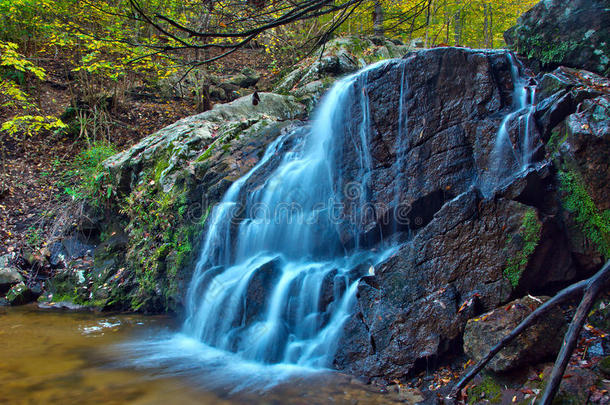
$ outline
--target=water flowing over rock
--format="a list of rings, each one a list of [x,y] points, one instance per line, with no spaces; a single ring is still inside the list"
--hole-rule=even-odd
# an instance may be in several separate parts
[[[247,359],[270,363],[284,362],[313,366],[324,366],[328,364],[345,319],[351,311],[357,280],[349,277],[350,270],[362,263],[375,264],[386,256],[389,247],[382,247],[383,253],[368,253],[357,248],[349,249],[342,243],[334,206],[343,203],[337,169],[337,144],[342,145],[342,137],[337,135],[355,127],[355,133],[366,134],[370,125],[366,113],[359,122],[354,123],[349,101],[355,98],[367,105],[356,83],[366,77],[366,71],[342,80],[329,93],[315,116],[311,129],[299,129],[278,138],[269,147],[257,165],[247,174],[231,185],[220,203],[211,213],[199,260],[187,298],[187,318],[184,329],[186,333],[218,348],[234,351]],[[346,288],[334,290],[324,312],[320,307],[320,293],[331,272],[333,281],[344,279]],[[371,170],[363,162],[361,169],[365,174]]]
[[[85,274],[79,291],[108,308],[129,308],[143,311],[186,310],[182,332],[170,341],[206,349],[216,363],[218,353],[256,365],[331,367],[373,379],[401,378],[434,358],[460,349],[466,321],[523,295],[548,293],[599,268],[608,239],[606,206],[608,191],[606,107],[610,88],[606,80],[591,73],[563,68],[535,78],[511,52],[440,48],[414,52],[401,59],[383,61],[339,80],[323,99],[308,125],[295,120],[306,111],[294,98],[264,93],[256,109],[247,98],[179,122],[105,162],[112,207],[120,213],[95,252],[95,272]],[[163,351],[167,340],[150,346]],[[183,356],[175,350],[164,358]]]
[[[276,139],[256,166],[229,188],[221,203],[211,212],[199,261],[187,296],[187,318],[183,331],[210,345],[235,352],[250,360],[328,366],[338,348],[334,366],[367,375],[400,375],[413,366],[417,359],[436,355],[446,349],[450,341],[459,337],[469,312],[457,313],[461,300],[476,295],[482,307],[490,310],[510,298],[513,288],[503,273],[508,257],[515,256],[521,246],[508,240],[507,235],[518,235],[531,208],[508,199],[485,200],[479,190],[484,186],[493,195],[502,183],[489,180],[495,173],[490,168],[497,133],[521,148],[526,137],[537,139],[537,132],[521,131],[518,125],[508,128],[505,117],[525,109],[528,122],[533,111],[521,97],[526,98],[519,66],[509,52],[481,52],[447,48],[413,53],[404,59],[381,62],[338,82],[324,99],[310,128],[300,129]],[[340,278],[345,286],[320,302],[326,280]],[[360,266],[372,268],[364,278],[348,277],[351,269]],[[521,159],[511,176],[528,168]],[[348,317],[347,333],[342,334],[343,324]],[[359,309],[351,316],[354,301]]]

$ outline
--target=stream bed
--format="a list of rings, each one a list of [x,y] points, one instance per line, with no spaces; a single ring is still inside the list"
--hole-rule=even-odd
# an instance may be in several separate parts
[[[201,369],[185,367],[178,372],[149,365],[145,368],[134,366],[126,349],[161,335],[172,333],[178,328],[177,323],[169,317],[44,310],[31,306],[0,308],[0,404],[202,404],[386,404],[399,402],[396,394],[384,393],[372,386],[365,385],[348,376],[324,371],[292,376],[271,388],[258,389],[254,386],[238,392],[232,392],[230,387],[207,389],[205,382],[198,383],[197,375]],[[207,375],[213,374],[215,370],[206,370]],[[253,381],[261,376],[252,375]]]

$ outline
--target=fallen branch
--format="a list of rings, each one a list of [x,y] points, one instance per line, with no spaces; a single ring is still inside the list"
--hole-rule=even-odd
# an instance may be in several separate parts
[[[558,389],[569,360],[574,349],[579,335],[590,309],[599,293],[610,280],[610,260],[592,277],[574,284],[562,290],[551,299],[535,310],[514,329],[489,351],[489,353],[467,372],[453,388],[450,393],[448,399],[455,403],[458,395],[475,376],[492,360],[495,355],[516,338],[526,329],[561,303],[578,295],[583,295],[582,300],[564,338],[564,343],[554,366],[549,383],[542,398],[541,405],[550,405]]]

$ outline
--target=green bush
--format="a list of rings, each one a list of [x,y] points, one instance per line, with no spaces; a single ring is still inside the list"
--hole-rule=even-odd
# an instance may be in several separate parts
[[[72,163],[72,169],[67,171],[67,175],[73,179],[73,186],[64,186],[64,192],[75,199],[87,199],[92,205],[99,205],[101,201],[109,197],[111,190],[109,188],[104,194],[102,185],[106,174],[101,163],[105,160],[118,152],[113,145],[106,142],[95,142],[77,156]]]

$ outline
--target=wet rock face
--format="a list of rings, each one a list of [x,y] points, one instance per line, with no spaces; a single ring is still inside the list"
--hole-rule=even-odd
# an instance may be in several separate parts
[[[516,254],[518,246],[507,244],[507,235],[517,234],[529,207],[510,200],[482,201],[475,191],[469,191],[444,206],[430,223],[418,233],[416,237],[379,268],[374,283],[361,281],[358,292],[358,313],[347,323],[345,339],[336,360],[337,367],[373,377],[400,377],[413,367],[417,360],[436,356],[448,350],[455,339],[460,337],[467,319],[478,311],[493,309],[510,298],[512,287],[504,275],[506,258]]]
[[[494,145],[495,135],[501,120],[512,108],[512,85],[509,60],[505,52],[481,52],[452,48],[413,52],[403,60],[391,62],[370,72],[366,80],[356,84],[354,102],[345,109],[351,123],[342,137],[338,137],[341,150],[341,171],[343,182],[338,188],[347,190],[355,184],[359,186],[356,198],[346,204],[346,217],[359,228],[358,233],[366,235],[368,243],[378,241],[393,228],[417,230],[426,225],[445,202],[466,191],[489,170],[488,156]],[[363,168],[358,154],[363,148],[370,151],[372,173],[368,181],[362,177]],[[362,195],[366,196],[367,205],[377,207],[374,215],[363,215],[367,208],[357,204]],[[366,100],[371,122],[365,123],[363,107]],[[367,139],[363,144],[360,134],[363,130]]]
[[[593,237],[607,238],[607,221],[602,214],[608,191],[606,129],[608,120],[598,119],[604,116],[608,87],[605,80],[590,73],[565,68],[540,78],[540,94],[533,115],[532,136],[537,147],[532,167],[515,176],[490,199],[479,192],[490,164],[490,157],[500,122],[512,108],[510,67],[505,54],[448,49],[412,53],[402,62],[392,62],[369,73],[367,84],[356,88],[368,96],[371,125],[368,147],[371,153],[371,177],[361,188],[373,202],[393,213],[399,209],[391,194],[397,189],[409,208],[407,227],[384,226],[385,213],[370,217],[359,217],[359,206],[347,205],[346,216],[358,225],[358,234],[366,235],[371,247],[383,236],[392,238],[392,232],[407,233],[412,237],[397,253],[376,269],[376,275],[360,280],[356,313],[346,324],[344,336],[335,359],[335,367],[372,378],[400,377],[417,366],[419,361],[442,355],[453,349],[462,336],[468,319],[498,307],[520,293],[553,290],[598,268],[601,262],[597,248],[588,244]],[[567,210],[564,187],[556,169],[581,176],[585,191],[598,213],[594,218],[599,224],[583,224],[579,212]],[[345,184],[357,181],[361,172],[357,155],[359,137],[347,134],[342,157]],[[357,101],[350,107],[355,129],[362,116],[362,104]],[[403,70],[405,79],[402,118],[397,108]],[[518,126],[509,127],[509,135],[513,140]],[[544,149],[554,162],[544,161]],[[399,122],[403,122],[404,134],[400,137]],[[595,233],[591,233],[590,226],[599,226]]]
[[[543,0],[518,19],[517,25],[506,32],[504,36],[507,43],[520,54],[539,60],[543,65],[552,66],[564,65],[570,67],[584,69],[606,75],[610,72],[610,13],[607,2],[603,0]]]
[[[513,342],[497,354],[495,358],[488,364],[487,368],[498,373],[503,372],[556,355],[562,345],[562,337],[567,325],[561,311],[551,313],[529,328]],[[499,341],[507,335],[526,317],[543,303],[546,299],[527,296],[487,313],[469,320],[464,331],[464,350],[467,355],[476,362],[483,358]]]

